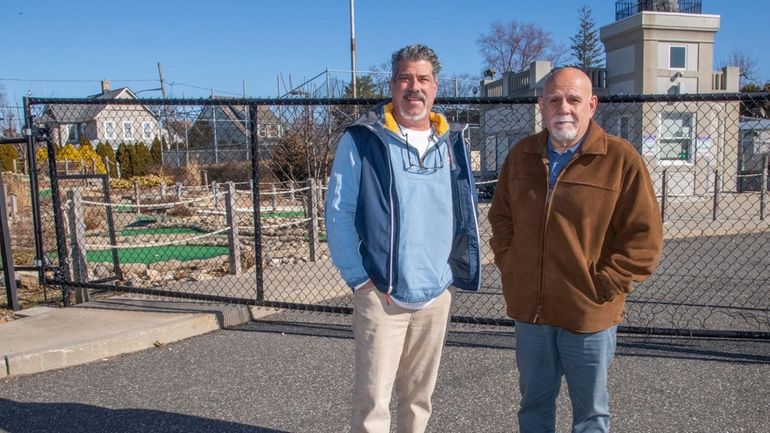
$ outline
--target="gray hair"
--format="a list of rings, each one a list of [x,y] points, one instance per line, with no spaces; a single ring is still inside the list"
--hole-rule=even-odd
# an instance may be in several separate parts
[[[437,56],[433,50],[425,45],[421,44],[412,44],[400,49],[392,54],[391,63],[391,80],[395,79],[399,71],[398,69],[400,61],[418,61],[422,60],[429,61],[432,65],[434,80],[438,77],[442,66]]]

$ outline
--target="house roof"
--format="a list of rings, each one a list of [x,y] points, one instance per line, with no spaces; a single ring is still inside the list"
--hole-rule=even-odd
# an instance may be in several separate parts
[[[102,111],[104,105],[67,104],[66,104],[55,104],[48,105],[41,119],[45,122],[50,121],[54,121],[61,124],[80,123],[92,120]]]
[[[89,96],[86,98],[93,99],[107,100],[116,99],[135,99],[137,98],[136,94],[127,87],[122,87],[117,89],[94,95]]]
[[[52,121],[61,124],[66,124],[87,122],[96,118],[106,106],[106,104],[52,104],[47,106],[40,120],[45,123]],[[122,87],[117,89],[94,95],[88,96],[87,99],[98,100],[129,99],[137,99],[136,94],[127,87]]]

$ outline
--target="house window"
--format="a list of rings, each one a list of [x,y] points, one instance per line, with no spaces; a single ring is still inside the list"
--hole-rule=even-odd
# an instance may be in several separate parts
[[[691,159],[692,147],[694,118],[692,113],[676,112],[667,112],[661,114],[659,160],[682,161],[687,161]]]
[[[132,123],[129,121],[124,121],[123,124],[123,139],[128,140],[133,140],[133,134]]]
[[[104,134],[106,139],[116,139],[115,122],[113,121],[105,121],[104,124]]]
[[[152,124],[149,122],[143,122],[142,125],[142,137],[144,140],[148,140],[152,139]]]
[[[66,127],[66,131],[67,135],[66,139],[66,143],[78,143],[79,141],[79,136],[78,125],[76,124],[68,124]]]
[[[686,46],[669,46],[669,69],[677,69],[682,70],[686,69]]]

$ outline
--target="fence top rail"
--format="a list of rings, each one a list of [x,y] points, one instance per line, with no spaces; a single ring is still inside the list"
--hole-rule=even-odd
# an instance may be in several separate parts
[[[105,100],[82,98],[54,98],[24,97],[30,105],[50,104],[112,105],[138,105],[149,106],[194,105],[224,106],[241,105],[284,105],[288,106],[307,105],[323,106],[328,105],[374,105],[391,98],[277,98],[188,99],[182,98],[160,99],[156,98],[148,99],[117,99]],[[600,96],[598,101],[607,103],[644,102],[733,101],[757,101],[770,99],[770,92],[758,92],[754,93],[712,93],[665,95],[661,94]],[[436,105],[449,104],[473,104],[477,105],[512,104],[529,104],[537,102],[537,97],[451,97],[447,98],[436,98]]]

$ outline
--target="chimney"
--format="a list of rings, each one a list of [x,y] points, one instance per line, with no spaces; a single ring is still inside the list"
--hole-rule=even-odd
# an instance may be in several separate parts
[[[102,92],[103,94],[109,92],[110,90],[110,84],[108,80],[102,80],[101,83]]]

